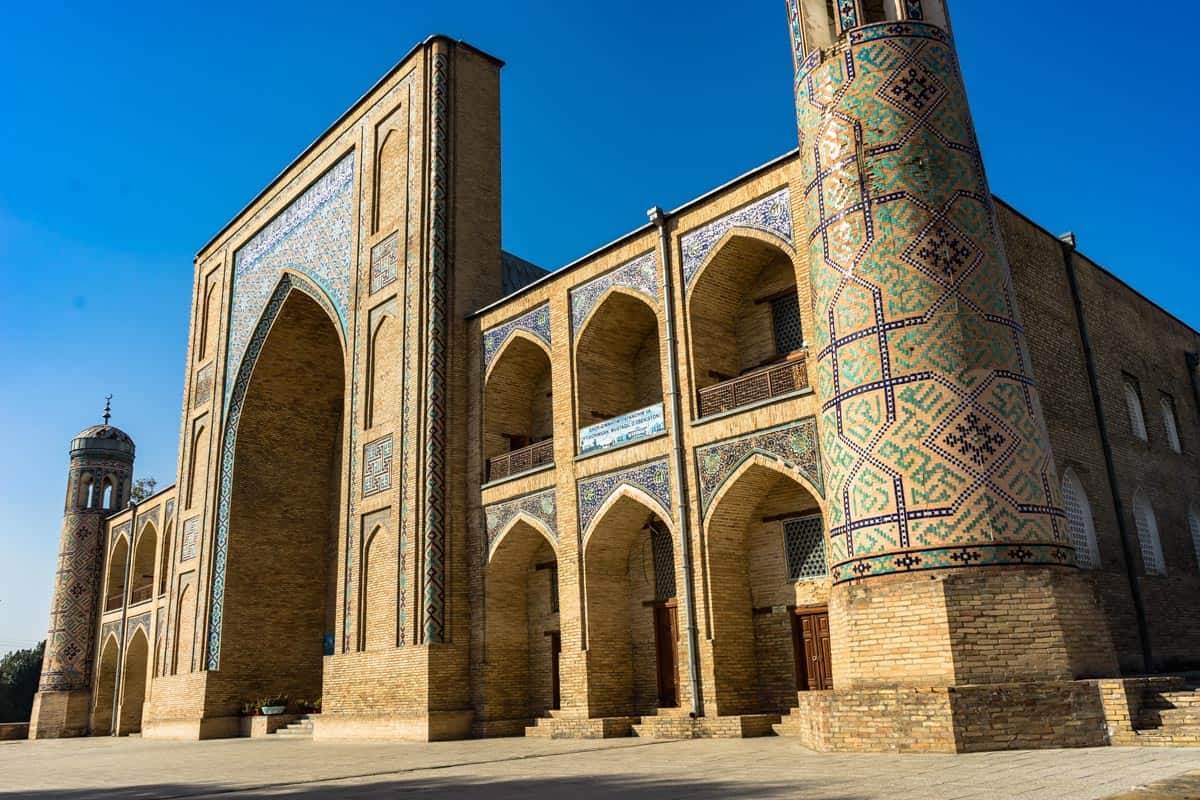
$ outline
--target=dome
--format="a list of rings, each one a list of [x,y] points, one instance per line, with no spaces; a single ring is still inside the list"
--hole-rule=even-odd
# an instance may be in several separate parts
[[[123,454],[131,459],[136,449],[133,440],[128,434],[116,427],[106,424],[101,424],[86,428],[78,433],[72,440],[71,449],[73,455],[81,451],[98,452],[113,455]]]

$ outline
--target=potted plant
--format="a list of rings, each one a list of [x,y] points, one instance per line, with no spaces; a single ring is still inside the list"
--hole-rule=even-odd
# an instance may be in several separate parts
[[[297,701],[297,704],[301,713],[307,714],[320,713],[321,709],[321,698],[319,697],[314,700],[308,700],[302,699]]]
[[[279,695],[261,699],[258,704],[262,714],[267,716],[283,714],[286,710],[288,699],[287,695]]]
[[[260,710],[258,704],[252,701],[248,701],[243,703],[240,709],[240,716],[257,716]]]

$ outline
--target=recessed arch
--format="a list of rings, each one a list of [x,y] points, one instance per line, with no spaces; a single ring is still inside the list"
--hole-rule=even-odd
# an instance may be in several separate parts
[[[140,529],[135,541],[130,569],[130,588],[129,601],[131,605],[151,599],[154,593],[155,558],[157,554],[158,538],[157,528],[152,521],[147,521]]]
[[[659,708],[680,706],[684,699],[679,677],[683,654],[678,622],[675,589],[680,580],[670,515],[638,489],[624,485],[605,500],[583,544],[584,592],[589,714],[594,717],[654,714]],[[658,544],[665,544],[665,550],[655,551]]]
[[[363,650],[389,649],[397,646],[398,609],[397,605],[398,565],[398,542],[388,525],[376,524],[364,539],[362,550],[360,615],[361,619],[360,641]]]
[[[172,654],[170,670],[172,674],[185,674],[192,671],[195,634],[196,592],[192,585],[181,581],[183,584],[178,597],[173,629]]]
[[[552,551],[557,555],[557,542],[553,534],[544,522],[523,511],[518,511],[492,539],[489,545],[488,560],[489,565],[496,552],[509,534],[521,524],[526,525],[542,536]]]
[[[110,634],[105,640],[100,649],[97,664],[91,725],[91,733],[94,737],[111,735],[113,728],[115,689],[118,676],[118,652],[120,648],[119,641],[116,635]]]
[[[585,529],[581,538],[581,550],[586,554],[589,542],[594,532],[598,529],[614,506],[625,500],[628,500],[645,507],[648,512],[660,517],[667,526],[671,527],[670,511],[644,490],[630,483],[620,483],[602,503]]]
[[[577,426],[580,430],[654,406],[661,406],[663,401],[662,340],[657,310],[641,295],[624,287],[617,286],[609,289],[580,328],[574,345],[575,358]]]
[[[159,574],[158,589],[159,594],[165,594],[167,590],[170,570],[170,559],[174,530],[174,519],[167,522],[160,548]]]
[[[825,530],[820,521],[821,503],[808,484],[779,462],[755,452],[733,471],[711,503],[703,525],[704,580],[707,587],[706,632],[712,643],[713,672],[711,694],[718,714],[779,713],[796,704],[796,691],[814,687],[797,668],[803,663],[793,630],[798,621],[789,609],[822,604],[828,596],[829,586]],[[803,538],[814,519],[818,522],[812,538]],[[797,566],[811,567],[814,558],[825,569],[801,570]]]
[[[685,298],[693,385],[697,388],[697,417],[705,417],[793,392],[808,386],[806,366],[803,358],[804,338],[796,259],[791,247],[777,237],[764,232],[735,227],[726,233],[697,269]]]
[[[1144,571],[1150,575],[1163,575],[1167,573],[1155,511],[1144,489],[1139,489],[1135,492],[1133,506],[1134,520],[1142,557]]]
[[[1083,569],[1094,569],[1101,566],[1100,556],[1091,505],[1082,483],[1073,467],[1067,467],[1062,476],[1062,496],[1068,523],[1068,528],[1076,556],[1076,564]]]
[[[548,360],[552,359],[553,355],[548,344],[539,337],[522,328],[514,328],[505,338],[499,346],[485,372],[484,381],[486,385],[500,360],[511,345],[518,340],[523,340],[541,349]]]
[[[108,612],[119,608],[125,603],[126,583],[126,567],[129,557],[130,548],[128,535],[123,532],[112,541],[109,551],[104,609]]]
[[[709,511],[719,505],[726,492],[738,483],[744,474],[751,469],[760,468],[777,473],[796,482],[815,498],[823,498],[822,488],[814,484],[809,476],[785,461],[778,455],[762,449],[756,448],[749,451],[730,471],[713,492],[712,497],[704,509],[704,515],[707,522]]]
[[[497,480],[553,462],[553,370],[549,350],[538,338],[521,331],[514,331],[493,359],[485,378],[483,405],[483,449],[487,467],[486,480]]]
[[[125,735],[140,732],[145,698],[148,686],[147,675],[150,651],[149,640],[145,627],[139,623],[131,635],[127,636],[122,671],[118,735]]]

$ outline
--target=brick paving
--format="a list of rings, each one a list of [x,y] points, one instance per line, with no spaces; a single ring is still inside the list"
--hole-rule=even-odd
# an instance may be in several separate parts
[[[195,743],[101,738],[0,744],[0,798],[53,798],[57,800],[237,797],[241,798],[395,798],[403,792],[426,797],[479,798],[569,797],[573,800],[629,795],[654,798],[817,798],[824,800],[952,800],[972,798],[1045,798],[1079,800],[1120,795],[1126,800],[1159,800],[1195,797],[1199,781],[1185,774],[1200,767],[1200,748],[1110,748],[1005,752],[959,755],[817,754],[787,739],[656,741],[629,739],[599,741],[508,739],[476,740],[434,744],[404,743],[319,743],[298,739],[218,740]]]

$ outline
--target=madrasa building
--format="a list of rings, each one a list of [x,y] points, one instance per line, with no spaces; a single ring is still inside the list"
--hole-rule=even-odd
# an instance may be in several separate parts
[[[130,504],[135,442],[106,421],[73,439],[45,663],[30,728],[33,738],[108,734],[191,739],[297,732],[321,738],[794,736],[817,750],[961,750],[1199,741],[1200,700],[1179,673],[1200,666],[1200,334],[989,192],[943,0],[787,0],[800,146],[674,210],[651,209],[646,225],[551,273],[502,250],[498,59],[439,35],[416,46],[196,254],[176,485]]]

